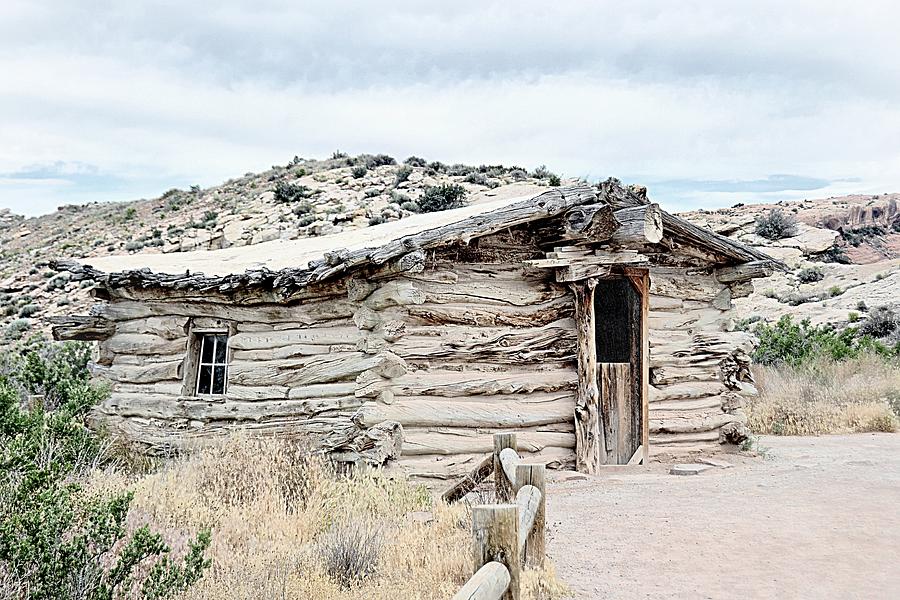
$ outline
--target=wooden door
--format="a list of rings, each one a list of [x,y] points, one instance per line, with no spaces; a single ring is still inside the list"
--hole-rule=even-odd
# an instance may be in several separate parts
[[[629,278],[622,278],[599,280],[594,290],[595,334],[594,341],[598,367],[597,371],[599,400],[600,464],[627,464],[642,444],[643,428],[643,326],[642,293]]]
[[[647,323],[649,278],[646,271],[633,271],[616,277],[590,279],[572,283],[576,304],[575,313],[578,337],[578,383],[575,414],[576,436],[576,468],[582,472],[596,473],[602,465],[628,463],[634,459],[646,459],[648,452],[649,425],[647,419],[648,362]]]

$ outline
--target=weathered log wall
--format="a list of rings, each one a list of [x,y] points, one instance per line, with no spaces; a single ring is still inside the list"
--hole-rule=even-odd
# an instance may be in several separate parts
[[[529,267],[524,261],[544,255],[525,230],[514,229],[450,250],[411,253],[374,275],[363,272],[310,290],[294,304],[277,304],[268,297],[229,303],[214,295],[204,301],[171,293],[167,298],[120,294],[94,312],[105,331],[111,322],[115,333],[101,342],[98,373],[113,384],[112,396],[97,410],[108,426],[149,445],[164,448],[214,439],[236,428],[309,440],[347,455],[348,439],[382,422],[395,420],[405,428],[400,465],[414,476],[435,480],[454,478],[471,470],[491,447],[494,432],[516,429],[522,454],[557,467],[574,467],[577,334],[574,292],[549,269]],[[749,336],[727,331],[731,298],[745,292],[748,274],[735,267],[721,273],[689,267],[652,266],[649,321],[650,365],[649,410],[651,452],[681,452],[741,439],[745,432],[740,392],[752,390],[748,366]],[[218,325],[231,327],[228,394],[222,399],[199,399],[183,394],[190,327]]]
[[[652,454],[669,453],[677,454],[716,446],[721,443],[742,441],[747,434],[742,395],[755,392],[749,368],[749,353],[752,348],[752,338],[744,332],[731,331],[731,299],[740,293],[743,280],[719,281],[714,273],[679,267],[652,267],[650,271],[651,287],[649,324],[650,362],[649,416],[650,424],[650,448]]]
[[[109,426],[154,447],[163,448],[213,439],[236,428],[307,439],[338,450],[346,437],[385,421],[398,421],[405,429],[400,465],[412,475],[433,480],[452,478],[472,467],[491,447],[494,432],[517,429],[522,453],[557,466],[574,466],[575,330],[570,292],[548,272],[498,260],[521,240],[508,239],[509,233],[479,242],[476,247],[430,255],[427,260],[382,280],[356,276],[329,296],[313,295],[299,306],[264,303],[240,305],[174,298],[154,300],[114,299],[94,315],[114,322],[115,334],[100,343],[99,374],[114,384],[110,398],[99,407],[98,414]],[[183,395],[184,370],[192,319],[202,319],[205,327],[218,321],[232,326],[227,396],[205,400]]]

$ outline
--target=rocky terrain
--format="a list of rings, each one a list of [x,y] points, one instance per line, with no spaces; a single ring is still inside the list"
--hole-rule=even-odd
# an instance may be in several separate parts
[[[84,259],[112,254],[177,252],[247,245],[273,240],[317,236],[399,219],[421,210],[419,204],[428,188],[443,185],[460,186],[465,192],[465,202],[475,203],[504,195],[523,195],[565,182],[542,166],[530,172],[520,167],[448,165],[411,156],[402,163],[387,155],[360,155],[353,158],[338,152],[326,160],[294,159],[284,166],[274,166],[263,173],[250,173],[211,188],[172,189],[154,199],[60,207],[55,213],[28,219],[0,208],[0,345],[34,332],[48,330],[47,317],[65,314],[84,314],[92,302],[86,285],[69,281],[68,273],[56,273],[47,267],[48,260],[60,258]]]
[[[786,269],[768,278],[754,281],[754,294],[734,301],[740,318],[773,320],[784,314],[810,319],[814,324],[831,323],[839,326],[862,319],[870,308],[887,305],[896,306],[900,301],[900,193],[869,196],[858,195],[780,203],[776,205],[743,205],[712,211],[695,211],[683,215],[699,225],[759,248],[785,263]],[[789,218],[797,219],[792,235],[774,240],[757,235],[758,220],[769,216],[774,209]]]
[[[449,165],[411,157],[402,163],[386,155],[347,156],[337,152],[330,160],[293,159],[289,164],[231,180],[212,188],[171,189],[158,198],[123,202],[60,207],[56,213],[27,219],[0,208],[0,344],[47,328],[45,317],[84,312],[92,302],[85,285],[69,281],[67,274],[51,271],[46,264],[52,258],[82,259],[104,255],[141,252],[162,253],[247,245],[273,240],[323,235],[402,218],[418,211],[428,188],[445,184],[463,187],[467,202],[485,201],[500,195],[521,195],[562,183],[559,177],[542,167],[530,172],[518,167]],[[771,320],[785,313],[838,324],[858,320],[867,308],[900,302],[900,193],[875,196],[859,195],[765,205],[739,205],[714,211],[697,211],[684,215],[698,224],[761,249],[786,263],[785,271],[754,283],[754,294],[736,301],[740,318]],[[798,222],[786,237],[772,240],[757,235],[757,221],[777,210]]]

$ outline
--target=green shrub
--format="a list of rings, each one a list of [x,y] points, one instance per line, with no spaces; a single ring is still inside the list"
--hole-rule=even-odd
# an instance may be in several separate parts
[[[379,154],[375,155],[362,155],[358,158],[370,169],[372,169],[381,166],[396,165],[396,160],[392,157],[385,154]]]
[[[415,156],[411,156],[404,160],[404,164],[408,165],[412,167],[427,167],[427,161],[420,157]]]
[[[824,252],[819,254],[818,257],[822,262],[844,264],[850,264],[851,262],[843,247],[835,245]]]
[[[409,211],[415,213],[421,212],[421,208],[416,202],[410,201],[406,201],[401,204],[401,209]]]
[[[838,286],[832,286],[829,290],[829,296],[831,297],[835,297],[839,296],[844,293],[844,290]]]
[[[359,179],[365,176],[368,172],[368,168],[364,165],[356,165],[351,170],[351,174],[353,178]]]
[[[488,184],[488,179],[485,174],[478,172],[472,172],[465,177],[464,181],[468,183],[487,186]]]
[[[871,336],[875,338],[881,338],[886,337],[900,329],[900,316],[891,308],[887,306],[880,306],[874,308],[869,312],[865,321],[860,325],[859,329],[860,333]]]
[[[463,187],[457,184],[443,184],[438,186],[431,186],[426,189],[422,197],[418,202],[419,207],[422,212],[435,212],[458,208],[464,205],[467,192]]]
[[[4,333],[4,339],[8,341],[13,341],[21,339],[26,331],[30,330],[30,322],[26,319],[18,319],[11,322]],[[15,308],[14,306],[6,307],[14,312]],[[11,314],[8,310],[7,312],[7,317]]]
[[[38,304],[30,303],[21,307],[19,311],[19,318],[27,318],[32,316],[40,311],[42,309]]]
[[[785,213],[781,208],[774,208],[765,214],[757,217],[755,231],[756,234],[771,240],[778,240],[796,235],[797,231],[797,222],[795,216]]]
[[[811,283],[821,281],[824,277],[824,273],[821,267],[808,267],[800,270],[797,275],[798,280],[802,283]]]
[[[756,362],[766,365],[774,365],[787,364],[793,366],[799,366],[811,359],[823,357],[838,361],[858,357],[860,353],[868,351],[887,357],[897,355],[900,350],[900,344],[892,348],[874,339],[869,335],[859,335],[857,328],[849,327],[841,331],[829,326],[812,326],[808,318],[796,324],[790,315],[784,315],[774,325],[760,324],[753,330],[759,339],[759,344],[753,357]]]
[[[136,209],[133,207],[128,207],[125,211],[123,217],[123,221],[128,221],[133,220],[136,216]]]
[[[555,174],[551,174],[548,180],[550,186],[556,187],[561,185],[561,180],[559,176]]]
[[[125,526],[132,494],[127,493],[105,496],[87,495],[78,483],[88,470],[106,461],[102,440],[84,425],[89,408],[104,397],[106,390],[91,384],[87,367],[90,347],[71,343],[56,345],[34,342],[0,356],[0,445],[3,449],[0,483],[0,571],[13,597],[34,600],[110,600],[132,596],[131,589],[139,592],[138,598],[153,600],[172,597],[197,581],[210,562],[203,557],[211,539],[206,531],[197,536],[183,562],[173,561],[161,536],[142,526],[129,535]],[[34,394],[43,397],[37,404],[25,400]]]
[[[296,185],[283,182],[279,182],[274,189],[274,198],[277,203],[289,203],[312,198],[321,193],[321,190],[314,190],[304,185]]]
[[[413,171],[412,167],[408,165],[403,165],[399,167],[395,177],[394,184],[395,187],[404,182],[408,180],[411,175]]]
[[[845,241],[852,246],[857,247],[862,243],[872,238],[884,236],[888,233],[885,228],[877,225],[867,225],[841,231],[842,236]]]
[[[854,323],[858,322],[861,318],[859,313],[854,311],[850,311],[848,314],[848,320],[850,323]]]

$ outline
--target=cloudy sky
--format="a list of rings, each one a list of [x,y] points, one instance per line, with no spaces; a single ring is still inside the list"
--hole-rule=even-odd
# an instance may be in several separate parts
[[[400,158],[413,154],[449,162],[518,164],[530,168],[543,164],[565,175],[646,183],[655,199],[674,209],[863,192],[900,191],[900,11],[893,2],[768,1],[529,1],[378,2],[243,0],[208,2],[113,0],[1,0],[0,5],[0,205],[28,215],[51,211],[59,204],[155,197],[168,188],[216,184],[230,177],[284,163],[294,156],[325,157],[333,151],[387,153]]]

